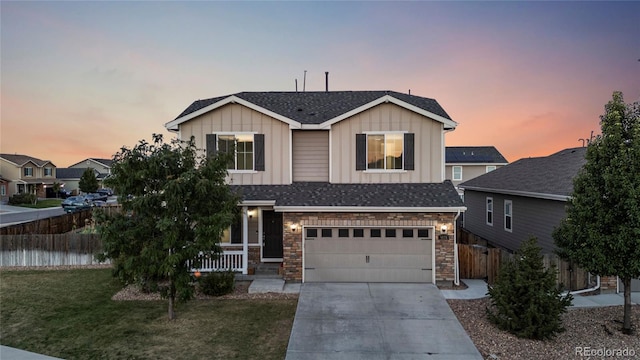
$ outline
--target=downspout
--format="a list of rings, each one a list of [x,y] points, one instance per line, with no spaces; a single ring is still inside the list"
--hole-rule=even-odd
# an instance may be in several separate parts
[[[567,292],[573,295],[576,294],[580,294],[588,292],[594,291],[600,288],[601,284],[600,283],[600,277],[601,276],[597,275],[596,280],[596,286],[591,288],[573,291]]]
[[[459,271],[458,248],[457,239],[457,228],[456,224],[461,212],[459,209],[454,219],[453,227],[454,229],[454,279],[454,283],[456,286],[460,286]]]

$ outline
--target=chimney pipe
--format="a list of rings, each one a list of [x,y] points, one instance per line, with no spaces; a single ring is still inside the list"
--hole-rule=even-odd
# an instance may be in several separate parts
[[[329,73],[327,70],[325,73],[325,81],[326,87],[325,85],[326,90],[324,91],[328,92],[329,90],[329,86],[328,79]]]

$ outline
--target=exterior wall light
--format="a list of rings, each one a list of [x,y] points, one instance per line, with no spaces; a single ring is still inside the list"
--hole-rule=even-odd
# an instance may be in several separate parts
[[[446,234],[447,232],[447,225],[442,225],[440,229],[442,234]]]
[[[292,232],[296,232],[297,226],[298,228],[297,224],[293,223],[290,226]]]

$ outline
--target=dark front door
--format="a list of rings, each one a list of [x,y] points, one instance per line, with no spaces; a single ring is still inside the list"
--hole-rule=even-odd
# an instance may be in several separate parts
[[[283,258],[283,218],[282,213],[277,213],[274,211],[266,210],[262,212],[263,216],[263,258]]]

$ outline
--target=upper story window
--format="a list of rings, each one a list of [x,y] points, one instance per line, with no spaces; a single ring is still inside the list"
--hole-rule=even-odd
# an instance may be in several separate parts
[[[53,176],[53,169],[50,167],[45,167],[44,170],[44,175],[45,177],[49,177]]]
[[[375,132],[377,133],[356,134],[356,170],[387,171],[391,171],[414,170],[414,134],[401,132]]]
[[[505,200],[504,203],[504,229],[507,231],[512,232],[512,212],[513,210],[512,205],[512,201],[510,200]]]
[[[265,171],[264,144],[264,134],[242,133],[233,134],[227,133],[219,134],[206,134],[206,146],[207,156],[211,156],[218,152],[229,153],[235,150],[235,155],[233,163],[229,165],[229,170],[244,171]]]
[[[496,166],[494,165],[490,165],[486,166],[486,173],[490,172],[494,170],[496,170]]]
[[[492,226],[493,224],[493,198],[491,197],[487,197],[486,200],[486,224]]]
[[[32,177],[33,175],[33,167],[26,167],[24,168],[23,169],[23,176],[28,177]]]
[[[463,173],[462,166],[453,166],[452,169],[452,180],[457,181],[462,181],[462,175]]]

